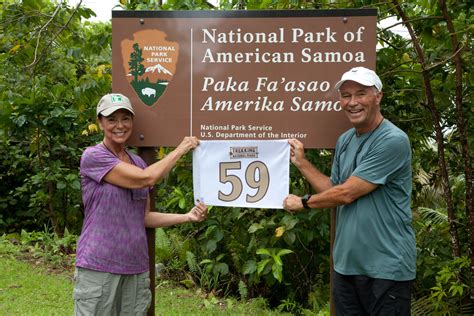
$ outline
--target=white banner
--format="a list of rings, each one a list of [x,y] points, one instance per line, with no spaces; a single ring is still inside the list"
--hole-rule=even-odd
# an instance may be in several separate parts
[[[199,145],[193,152],[193,175],[194,201],[200,200],[208,205],[255,208],[283,208],[283,200],[289,193],[289,167],[290,147],[287,140],[219,140],[205,141],[201,140]]]

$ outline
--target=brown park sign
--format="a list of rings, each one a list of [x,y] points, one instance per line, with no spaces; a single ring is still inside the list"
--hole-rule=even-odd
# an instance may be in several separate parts
[[[349,9],[344,10],[258,11],[112,11],[112,43],[113,91],[127,95],[134,105],[136,114],[133,134],[130,141],[130,145],[142,147],[176,146],[184,136],[193,135],[203,140],[276,139],[296,138],[301,140],[307,148],[334,148],[337,137],[351,126],[339,104],[339,96],[334,86],[344,72],[353,67],[361,65],[375,70],[376,52],[376,9]]]

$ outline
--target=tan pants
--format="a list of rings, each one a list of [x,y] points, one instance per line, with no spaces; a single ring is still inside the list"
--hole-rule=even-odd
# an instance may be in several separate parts
[[[96,271],[77,267],[74,275],[75,285],[73,294],[74,302],[74,314],[78,316],[87,315],[146,315],[151,302],[151,293],[149,287],[150,283],[148,271],[142,274],[126,275],[122,275]]]

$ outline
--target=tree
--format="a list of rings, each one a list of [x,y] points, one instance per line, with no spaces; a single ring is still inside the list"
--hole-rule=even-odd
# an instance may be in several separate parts
[[[463,68],[462,60],[466,57],[472,57],[468,50],[471,34],[468,24],[464,24],[471,19],[466,15],[465,4],[452,1],[449,10],[444,0],[432,3],[425,3],[430,7],[424,6],[424,2],[417,3],[411,6],[404,6],[396,0],[392,0],[392,10],[396,12],[410,33],[411,45],[416,53],[410,63],[412,68],[419,68],[424,90],[424,100],[418,100],[430,113],[435,135],[438,157],[438,170],[444,191],[451,235],[453,256],[460,257],[462,251],[459,244],[458,223],[451,185],[451,179],[461,172],[464,172],[465,189],[465,210],[467,225],[468,244],[467,251],[471,259],[471,284],[474,284],[474,210],[472,181],[473,175],[471,150],[467,130],[467,117],[469,113],[469,109],[464,101],[466,87],[463,87],[463,78],[468,72],[469,67]],[[446,158],[447,146],[451,146],[446,139],[446,134],[443,125],[456,131],[456,136],[464,166],[456,169],[449,168]],[[454,84],[450,86],[450,90],[440,89],[449,96],[446,101],[445,95],[440,95],[435,92],[434,86],[438,78],[451,79]],[[433,14],[422,19],[424,23],[429,19],[430,28],[435,30],[427,33],[426,22],[423,26],[418,19],[410,18],[409,14],[416,16],[423,14]],[[474,290],[471,286],[471,299],[474,299]],[[453,18],[456,22],[458,29],[454,27]],[[441,102],[446,102],[447,106]]]
[[[145,70],[144,66],[141,62],[145,59],[142,56],[142,50],[137,43],[133,43],[133,50],[134,50],[130,55],[130,59],[129,63],[130,69],[130,73],[134,78],[134,82],[138,82],[138,77],[144,74]]]
[[[93,27],[87,23],[83,25],[80,18],[89,18],[93,11],[79,7],[70,8],[63,2],[54,4],[49,1],[6,1],[1,8],[1,24],[4,31],[0,44],[1,59],[0,68],[0,123],[2,128],[0,133],[2,160],[11,162],[2,165],[2,182],[7,184],[1,198],[3,208],[0,228],[7,231],[50,226],[60,235],[67,226],[72,231],[78,231],[82,218],[78,168],[79,158],[84,147],[97,137],[97,129],[91,120],[94,116],[96,102],[103,93],[110,90],[110,25],[98,24]]]

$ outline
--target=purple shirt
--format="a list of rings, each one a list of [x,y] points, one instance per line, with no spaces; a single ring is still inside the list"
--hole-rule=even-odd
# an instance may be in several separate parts
[[[80,168],[82,194],[85,216],[81,234],[78,243],[76,265],[83,268],[118,274],[134,274],[146,272],[149,268],[148,251],[144,219],[147,198],[149,193],[149,188],[139,189],[128,189],[116,186],[106,182],[103,179],[107,173],[122,161],[108,150],[101,142],[100,144],[88,148],[82,153]],[[143,169],[147,166],[140,157],[127,151],[131,161],[134,165]]]

